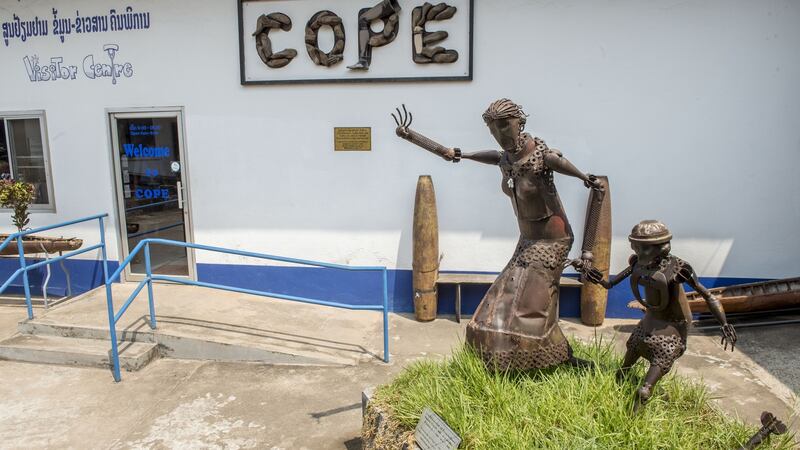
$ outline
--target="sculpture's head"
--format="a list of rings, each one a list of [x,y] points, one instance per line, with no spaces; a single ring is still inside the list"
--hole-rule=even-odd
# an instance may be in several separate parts
[[[527,116],[523,111],[521,106],[516,104],[510,100],[505,98],[496,101],[491,104],[483,114],[483,119],[488,126],[491,133],[501,147],[506,151],[513,153],[518,151],[518,144],[520,141],[521,133],[524,129]]]
[[[629,241],[640,262],[644,263],[648,263],[658,258],[666,256],[671,252],[671,242],[672,235],[666,225],[659,221],[655,220],[645,220],[634,226],[629,237]]]

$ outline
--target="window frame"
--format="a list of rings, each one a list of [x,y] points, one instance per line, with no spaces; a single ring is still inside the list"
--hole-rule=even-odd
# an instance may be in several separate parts
[[[43,162],[45,171],[46,183],[49,203],[44,204],[31,204],[28,210],[32,213],[56,213],[56,207],[53,174],[51,168],[49,137],[47,131],[47,124],[45,110],[9,111],[4,111],[0,110],[0,120],[4,129],[9,156],[9,166],[13,175],[16,164],[15,157],[12,153],[9,130],[8,120],[29,119],[38,119],[42,143]],[[0,213],[12,212],[12,209],[0,207]]]

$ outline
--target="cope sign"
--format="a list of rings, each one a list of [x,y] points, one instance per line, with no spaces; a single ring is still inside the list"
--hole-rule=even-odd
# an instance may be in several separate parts
[[[428,2],[414,3],[397,0],[383,0],[371,6],[363,4],[363,0],[347,0],[335,3],[336,11],[313,8],[313,0],[295,2],[240,0],[240,47],[242,84],[257,84],[273,82],[309,82],[382,80],[389,81],[426,78],[471,79],[472,27],[472,0],[450,0],[434,4]],[[327,26],[334,39],[327,52],[320,48],[319,35]],[[309,17],[304,28],[299,30],[292,17]],[[450,71],[417,69],[423,66],[453,67]],[[289,43],[301,38],[305,46],[305,53]],[[380,50],[373,64],[373,49],[386,47]]]

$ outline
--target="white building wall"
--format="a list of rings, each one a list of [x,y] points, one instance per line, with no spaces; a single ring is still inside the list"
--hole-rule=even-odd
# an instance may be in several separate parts
[[[150,30],[67,36],[63,44],[54,35],[0,45],[0,111],[46,110],[57,214],[36,213],[31,224],[37,226],[106,211],[113,215],[114,207],[106,108],[183,106],[196,242],[341,263],[385,265],[403,269],[411,267],[411,220],[417,175],[432,174],[437,195],[444,270],[500,271],[513,249],[518,235],[509,201],[499,190],[499,169],[474,163],[448,164],[396,137],[389,112],[403,102],[415,113],[415,129],[447,145],[470,149],[497,148],[480,117],[489,102],[506,96],[523,105],[530,116],[527,129],[560,150],[582,170],[611,177],[614,228],[613,269],[622,269],[629,254],[626,237],[633,224],[644,218],[661,218],[674,231],[674,251],[694,264],[702,276],[745,277],[784,277],[798,274],[800,214],[800,127],[800,3],[791,1],[499,1],[475,0],[474,82],[240,86],[236,1],[40,1],[0,0],[0,21],[10,21],[12,14],[52,18],[53,6],[64,16],[107,13],[112,7],[152,12]],[[104,43],[120,44],[119,59],[133,63],[135,75],[114,85],[106,80],[75,80],[32,83],[27,77],[22,57],[35,54],[46,60],[55,55],[77,64],[89,53],[100,56]],[[577,235],[574,255],[579,249],[587,192],[580,181],[556,176],[561,195]],[[333,152],[332,127],[371,126],[372,152]],[[305,57],[302,42],[288,42],[277,32],[273,37],[275,48],[294,47]],[[345,63],[356,60],[355,30],[349,28]],[[200,253],[197,262],[244,262],[240,259]],[[85,227],[74,233],[91,241],[97,239],[93,228]],[[335,9],[334,3],[319,1],[319,9]],[[116,248],[114,228],[109,227],[112,248]],[[294,26],[302,26],[308,18],[296,17]],[[380,49],[375,49],[374,64],[380,64]],[[423,2],[400,2],[410,8]],[[5,213],[0,223],[11,224]]]

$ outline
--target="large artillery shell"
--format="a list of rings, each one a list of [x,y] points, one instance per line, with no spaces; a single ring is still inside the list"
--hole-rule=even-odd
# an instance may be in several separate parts
[[[436,281],[438,276],[439,262],[438,233],[438,223],[434,188],[431,177],[427,175],[421,175],[417,183],[413,224],[413,254],[412,273],[415,316],[418,321],[429,321],[436,319],[437,307],[437,300]]]
[[[606,176],[598,176],[605,188],[605,195],[601,205],[594,246],[592,250],[594,258],[594,266],[604,274],[608,278],[610,262],[610,250],[612,229],[611,218],[611,204],[610,187]],[[581,289],[581,319],[584,324],[591,326],[597,326],[602,325],[606,311],[608,293],[606,288],[586,281]]]

